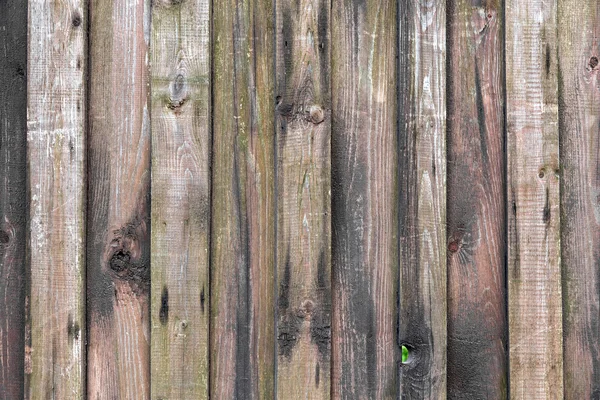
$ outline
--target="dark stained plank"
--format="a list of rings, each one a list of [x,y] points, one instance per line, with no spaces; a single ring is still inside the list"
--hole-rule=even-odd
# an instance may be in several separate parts
[[[275,324],[275,177],[274,110],[275,104],[274,81],[274,37],[275,33],[274,4],[272,0],[224,0],[213,3],[212,23],[213,91],[213,133],[211,262],[210,397],[217,399],[268,399],[274,396]]]
[[[208,399],[209,275],[210,177],[210,85],[209,26],[210,0],[171,1],[166,0],[153,3],[152,22],[152,268],[152,318],[151,383],[153,399]]]
[[[448,141],[447,177],[448,331],[448,360],[447,373],[448,397],[454,399],[505,399],[507,395],[507,335],[505,253],[505,199],[503,1],[493,0],[474,2],[467,0],[453,0],[448,3],[448,116],[447,123]]]
[[[286,0],[276,2],[276,48],[277,182],[278,223],[277,228],[277,268],[278,314],[277,338],[278,346],[277,377],[277,395],[279,399],[328,399],[330,395],[331,335],[331,251],[330,140],[331,136],[330,61],[329,3],[325,0],[310,0],[302,2]]]
[[[88,397],[95,399],[108,399],[123,398],[148,399],[150,387],[149,337],[150,243],[150,125],[148,105],[149,1],[117,0],[111,1],[91,0],[89,5],[90,25],[89,127],[87,249],[88,351],[87,377]]]
[[[398,396],[397,369],[400,354],[397,344],[398,239],[397,234],[397,166],[396,25],[396,0],[333,0],[331,12],[331,61],[332,117],[331,159],[332,169],[332,291],[333,295],[332,336],[332,397],[336,399],[394,399]]]
[[[558,96],[556,0],[531,0],[527,2],[506,0],[506,76],[507,130],[508,288],[510,396],[515,399],[563,399],[561,278],[560,255],[559,172]]]
[[[563,279],[564,389],[565,399],[600,399],[600,293],[598,289],[600,282],[600,171],[598,167],[600,146],[600,86],[599,77],[600,1],[576,2],[572,0],[561,0],[558,6],[559,119],[561,180],[561,235]]]
[[[56,2],[28,0],[27,131],[28,161],[29,224],[27,253],[29,266],[26,300],[25,357],[25,399],[83,399],[85,395],[85,325],[85,153],[86,145],[85,124],[86,108],[84,79],[87,63],[85,50],[87,22],[84,2],[79,0]]]
[[[27,59],[27,2],[14,0],[0,1],[0,399],[22,399],[24,383],[24,322],[26,226],[26,156],[26,108],[27,92],[26,81]]]
[[[416,0],[400,2],[399,55],[399,155],[400,196],[399,207],[400,235],[399,343],[409,350],[408,360],[400,365],[400,397],[408,399],[446,399],[446,303],[446,87],[446,2],[441,0],[423,2]]]

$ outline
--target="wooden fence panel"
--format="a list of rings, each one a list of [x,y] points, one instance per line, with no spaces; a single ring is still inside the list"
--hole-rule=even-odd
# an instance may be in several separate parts
[[[277,396],[281,399],[309,398],[314,399],[326,399],[330,398],[331,284],[331,254],[330,147],[331,129],[329,20],[330,6],[325,0],[311,0],[301,3],[286,0],[277,2],[276,57],[277,173],[277,259],[278,327]]]
[[[26,223],[26,112],[27,90],[26,78],[27,62],[27,14],[26,3],[16,0],[0,1],[0,206],[0,399],[22,399],[24,379],[24,309],[25,287],[26,237],[27,228]]]
[[[399,341],[409,352],[408,358],[400,367],[400,397],[408,399],[446,399],[446,393],[446,150],[446,14],[445,1],[436,0],[425,3],[415,0],[400,2],[398,91],[399,95],[399,153],[400,199],[399,203],[400,245]]]
[[[150,284],[150,126],[148,104],[148,56],[149,2],[128,0],[106,1],[92,0],[89,5],[90,25],[88,163],[87,264],[88,353],[87,364],[87,393],[90,398],[99,399],[129,398],[148,399],[150,380],[149,296]]]
[[[559,103],[559,131],[561,135],[560,153],[561,177],[561,236],[563,275],[564,383],[565,399],[600,399],[600,304],[599,282],[600,228],[600,211],[598,204],[600,193],[600,173],[598,169],[600,145],[600,90],[599,73],[600,3],[596,1],[578,3],[571,0],[561,0],[558,7]]]
[[[389,0],[333,0],[331,12],[331,52],[332,120],[331,156],[332,174],[332,290],[333,294],[332,337],[332,397],[346,399],[392,399],[398,396],[397,373],[399,354],[397,343],[397,309],[398,267],[397,236],[398,226],[397,163],[396,22],[397,1]]]
[[[503,1],[475,3],[467,0],[453,0],[448,3],[448,121],[448,160],[447,214],[448,258],[448,398],[503,399],[507,398],[507,332],[505,254],[506,250],[505,205],[504,100]]]
[[[275,32],[274,5],[273,0],[224,0],[213,3],[213,131],[211,265],[211,356],[210,389],[212,398],[267,399],[273,397],[274,390],[275,330],[275,198],[274,187],[275,177],[274,106],[275,102],[274,39]]]
[[[508,293],[510,371],[510,397],[516,399],[563,399],[561,282],[560,253],[558,98],[556,0],[533,0],[526,2],[506,0],[506,63],[508,195]]]
[[[166,0],[162,2],[154,2],[152,17],[152,145],[153,152],[152,180],[152,399],[189,399],[208,398],[209,282],[210,172],[210,109],[209,0],[199,0],[182,2]]]
[[[79,0],[52,2],[41,0],[29,0],[28,5],[28,71],[27,128],[29,192],[29,227],[28,252],[29,264],[28,291],[25,301],[26,312],[25,353],[25,398],[83,399],[85,393],[85,300],[84,296],[85,276],[84,264],[85,252],[85,134],[86,104],[84,79],[86,68],[86,35],[87,23],[84,3]]]

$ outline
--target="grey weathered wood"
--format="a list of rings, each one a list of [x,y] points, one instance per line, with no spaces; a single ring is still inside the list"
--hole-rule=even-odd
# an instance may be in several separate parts
[[[556,0],[533,0],[526,2],[506,0],[506,87],[507,109],[508,273],[508,295],[510,374],[510,396],[514,399],[563,399],[561,282],[560,253],[558,99]]]
[[[179,1],[154,2],[152,16],[152,257],[152,380],[152,399],[193,399],[208,398],[209,277],[208,264],[210,209],[210,61],[209,52],[210,0]]]
[[[332,338],[332,398],[381,399],[396,398],[398,394],[397,367],[399,356],[397,341],[398,238],[397,149],[396,34],[396,0],[334,0],[331,6],[331,28],[332,144],[331,154],[332,174],[332,291],[333,295]]]
[[[277,203],[278,207],[277,250],[278,329],[277,396],[281,399],[305,398],[326,399],[330,398],[331,326],[331,248],[330,147],[331,127],[330,72],[329,3],[322,0],[309,0],[301,3],[286,0],[277,2],[276,56],[277,174]]]
[[[28,289],[25,301],[27,319],[25,337],[25,398],[83,399],[85,392],[84,382],[85,336],[84,260],[85,236],[85,116],[86,110],[84,74],[87,65],[85,44],[86,18],[84,3],[78,0],[59,2],[28,0],[27,128],[29,192],[29,222],[28,255],[29,262]]]
[[[564,389],[565,399],[600,399],[600,295],[598,288],[600,281],[599,271],[600,239],[600,177],[598,168],[600,144],[599,128],[600,123],[599,54],[598,41],[600,34],[600,5],[599,1],[581,2],[562,0],[558,5],[559,130],[560,134],[561,208],[561,237],[563,278],[564,376]]]
[[[26,226],[26,107],[27,93],[26,80],[27,58],[27,3],[22,1],[10,0],[0,2],[0,399],[23,399],[24,369],[24,321]]]
[[[409,348],[409,359],[400,366],[400,397],[408,399],[446,399],[446,393],[446,142],[446,1],[436,0],[425,3],[415,0],[400,2],[399,53],[399,155],[400,196],[399,207],[400,235],[399,343]]]
[[[274,5],[273,0],[224,0],[213,3],[213,52],[213,130],[211,268],[211,326],[210,343],[211,349],[210,396],[217,399],[271,399],[274,392],[275,328],[275,203],[274,180],[275,171],[274,126]]]
[[[88,157],[87,270],[87,317],[88,321],[87,396],[94,399],[148,399],[150,386],[149,288],[150,266],[150,126],[148,104],[148,89],[149,1],[116,0],[112,1],[91,0],[89,4],[90,28],[89,44],[90,48]]]
[[[453,0],[448,3],[448,118],[447,202],[448,302],[448,358],[447,375],[448,397],[455,399],[505,399],[507,395],[507,332],[505,255],[506,249],[505,206],[504,102],[503,1],[474,2],[466,0]]]

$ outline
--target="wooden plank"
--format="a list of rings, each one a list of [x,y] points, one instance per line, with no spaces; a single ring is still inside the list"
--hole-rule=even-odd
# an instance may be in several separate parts
[[[416,0],[400,2],[399,57],[399,149],[400,199],[399,203],[400,239],[399,342],[409,350],[408,358],[400,367],[400,397],[410,399],[446,399],[446,323],[447,319],[446,298],[446,68],[446,2],[441,0],[430,1],[426,3]]]
[[[565,399],[600,398],[600,294],[597,289],[600,282],[599,270],[600,238],[600,179],[598,167],[600,146],[600,136],[598,129],[600,122],[599,58],[600,22],[600,3],[596,1],[580,3],[569,0],[563,0],[558,3],[558,27],[559,111],[561,189],[561,234],[563,281],[564,373],[564,389]]]
[[[210,172],[210,79],[209,28],[210,0],[176,1],[154,2],[152,17],[152,141],[153,145],[152,180],[152,399],[191,399],[208,398],[209,276]]]
[[[334,0],[332,4],[331,26],[332,144],[331,154],[332,174],[332,247],[333,291],[332,359],[332,398],[381,399],[396,398],[398,394],[397,369],[399,354],[396,338],[397,322],[398,254],[397,227],[397,146],[396,37],[397,33],[396,0]]]
[[[87,376],[88,396],[97,399],[131,398],[148,399],[150,386],[149,339],[150,227],[149,213],[150,177],[150,126],[148,106],[148,58],[149,2],[128,0],[102,1],[92,0],[89,5],[90,24],[89,131],[87,248],[88,360]]]
[[[39,0],[28,0],[27,136],[28,150],[29,233],[27,253],[29,260],[28,289],[25,302],[26,312],[25,345],[25,398],[83,399],[85,393],[84,378],[85,336],[84,260],[85,236],[85,121],[86,109],[84,77],[87,63],[85,47],[87,23],[84,2],[77,0],[50,2]]]
[[[275,231],[276,215],[274,187],[275,177],[274,107],[275,103],[274,82],[274,4],[272,0],[225,0],[213,3],[213,116],[212,212],[211,249],[211,313],[210,346],[211,350],[210,397],[220,399],[245,399],[272,398],[274,394],[275,326]]]
[[[27,2],[14,0],[0,1],[0,399],[23,399],[24,369],[24,300],[25,294],[26,206],[26,112],[27,90],[26,80],[27,58]]]
[[[286,0],[277,2],[276,9],[276,57],[277,173],[277,203],[278,207],[277,246],[278,331],[277,396],[281,399],[306,398],[327,400],[330,396],[331,328],[331,223],[330,174],[331,103],[330,94],[329,3],[323,0],[310,0],[303,2]]]
[[[448,275],[448,352],[447,381],[449,398],[507,399],[507,331],[505,255],[506,250],[505,229],[504,85],[503,1],[474,2],[467,0],[453,0],[448,3],[448,118],[447,123],[448,141],[447,231]]]
[[[561,286],[560,249],[558,98],[556,24],[557,1],[553,0],[533,0],[526,2],[506,0],[506,44],[507,150],[508,234],[509,345],[510,362],[510,397],[516,399],[563,399]]]

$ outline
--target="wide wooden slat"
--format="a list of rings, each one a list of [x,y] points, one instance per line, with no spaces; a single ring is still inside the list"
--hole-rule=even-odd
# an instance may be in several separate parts
[[[332,4],[331,26],[332,146],[331,153],[332,175],[332,247],[333,291],[332,358],[332,397],[346,399],[395,399],[398,393],[397,368],[399,357],[397,342],[397,299],[398,277],[397,234],[398,228],[396,90],[396,0],[334,0]]]
[[[88,338],[87,393],[90,398],[99,399],[127,398],[132,399],[148,399],[150,386],[149,339],[150,219],[150,126],[148,104],[148,58],[149,2],[128,0],[91,0],[89,7],[90,23],[89,130],[87,242],[87,286]]]
[[[563,283],[564,359],[564,386],[565,399],[600,399],[600,294],[598,290],[600,283],[599,269],[600,243],[600,172],[598,168],[600,147],[600,80],[599,75],[600,1],[578,2],[571,0],[561,0],[558,6],[558,23],[559,104],[560,159],[561,171],[561,232]]]
[[[208,398],[209,276],[208,263],[210,211],[210,114],[209,0],[172,1],[154,2],[152,17],[152,227],[152,399],[193,399]]]
[[[504,83],[503,30],[503,1],[498,0],[475,3],[469,0],[453,0],[448,3],[448,118],[447,122],[448,140],[447,236],[448,268],[448,352],[447,381],[449,398],[480,399],[505,399],[507,395],[507,335],[505,254],[506,250],[505,227]]]
[[[302,2],[286,0],[277,2],[276,57],[277,167],[277,203],[278,207],[277,246],[278,331],[277,394],[279,399],[326,399],[330,398],[331,326],[331,233],[330,166],[331,110],[330,89],[329,3],[323,0],[309,0]]]
[[[87,22],[84,3],[79,0],[52,2],[40,0],[28,0],[27,145],[28,143],[29,209],[30,214],[28,246],[29,269],[27,294],[25,301],[26,312],[25,351],[25,397],[36,399],[83,399],[85,392],[84,382],[85,332],[84,264],[85,232],[85,116],[86,110],[84,74],[87,64],[85,47]]]
[[[0,399],[22,399],[24,379],[24,322],[26,223],[26,107],[27,93],[26,80],[27,58],[27,2],[15,0],[0,1]]]
[[[412,0],[400,3],[399,54],[399,149],[400,199],[399,203],[400,237],[399,342],[409,350],[408,360],[400,366],[400,397],[410,399],[446,399],[446,284],[447,280],[446,267],[446,14],[445,1],[437,0],[426,2]]]
[[[213,108],[213,131],[211,265],[211,323],[210,344],[211,350],[210,383],[211,399],[245,399],[272,398],[274,392],[275,328],[275,194],[274,107],[275,103],[274,82],[274,4],[272,0],[224,0],[213,3]]]
[[[559,179],[558,90],[556,26],[557,0],[533,0],[526,2],[506,0],[506,86],[507,112],[508,272],[509,353],[510,357],[510,397],[516,399],[563,399],[561,281],[560,252]]]

